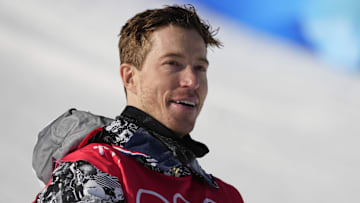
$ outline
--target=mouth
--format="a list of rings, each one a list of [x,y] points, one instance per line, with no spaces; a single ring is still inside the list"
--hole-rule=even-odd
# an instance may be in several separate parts
[[[176,100],[171,102],[182,105],[188,107],[195,107],[196,105],[197,104],[191,101],[181,100]]]

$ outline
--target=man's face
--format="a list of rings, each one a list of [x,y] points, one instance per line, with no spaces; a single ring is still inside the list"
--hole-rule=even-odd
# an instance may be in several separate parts
[[[140,70],[137,70],[134,78],[136,85],[135,106],[141,109],[149,114],[180,136],[187,134],[193,129],[196,119],[200,112],[207,94],[207,70],[208,66],[206,45],[197,31],[190,29],[186,29],[176,26],[167,26],[152,33],[151,38],[152,45],[150,50],[146,57]]]

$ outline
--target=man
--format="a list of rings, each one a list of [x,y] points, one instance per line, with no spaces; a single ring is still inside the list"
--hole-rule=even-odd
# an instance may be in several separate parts
[[[213,38],[213,33],[208,25],[199,18],[192,6],[168,6],[162,9],[147,10],[131,18],[123,27],[120,34],[119,48],[121,61],[120,72],[127,96],[127,106],[121,115],[114,120],[71,109],[61,116],[40,133],[38,142],[34,150],[33,165],[39,178],[45,181],[50,180],[47,185],[37,196],[36,202],[188,202],[243,202],[241,196],[235,188],[208,174],[200,167],[196,159],[205,155],[209,151],[205,145],[191,139],[190,133],[200,112],[207,94],[207,71],[209,64],[207,57],[207,46],[220,46],[220,42]]]

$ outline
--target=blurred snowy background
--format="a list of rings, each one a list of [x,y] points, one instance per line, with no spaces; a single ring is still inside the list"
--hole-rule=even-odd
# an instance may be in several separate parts
[[[194,138],[207,144],[211,153],[201,161],[203,168],[235,186],[248,203],[274,202],[279,203],[360,202],[360,128],[359,21],[359,3],[351,0],[341,1],[301,1],[288,2],[284,0],[200,1],[189,1],[196,6],[201,17],[208,20],[215,28],[220,27],[218,38],[224,42],[224,48],[209,50],[209,93],[204,109],[198,120],[196,128],[192,134]],[[31,165],[32,150],[37,138],[37,134],[44,126],[71,107],[114,118],[121,112],[126,102],[119,74],[119,63],[117,47],[118,34],[125,21],[136,13],[147,9],[175,3],[188,3],[184,1],[139,0],[133,1],[67,0],[63,1],[45,0],[34,1],[4,0],[0,2],[0,90],[1,96],[0,105],[2,134],[0,186],[2,193],[2,202],[30,202],[41,189]]]

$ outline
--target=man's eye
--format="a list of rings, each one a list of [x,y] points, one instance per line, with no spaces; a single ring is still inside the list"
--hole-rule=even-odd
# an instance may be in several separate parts
[[[166,63],[172,66],[180,66],[181,64],[176,61],[169,61]]]
[[[194,67],[196,68],[194,69],[205,72],[207,71],[207,67],[206,66],[199,65]]]
[[[183,66],[183,64],[177,61],[169,61],[165,63],[165,64],[173,69],[181,69]]]

